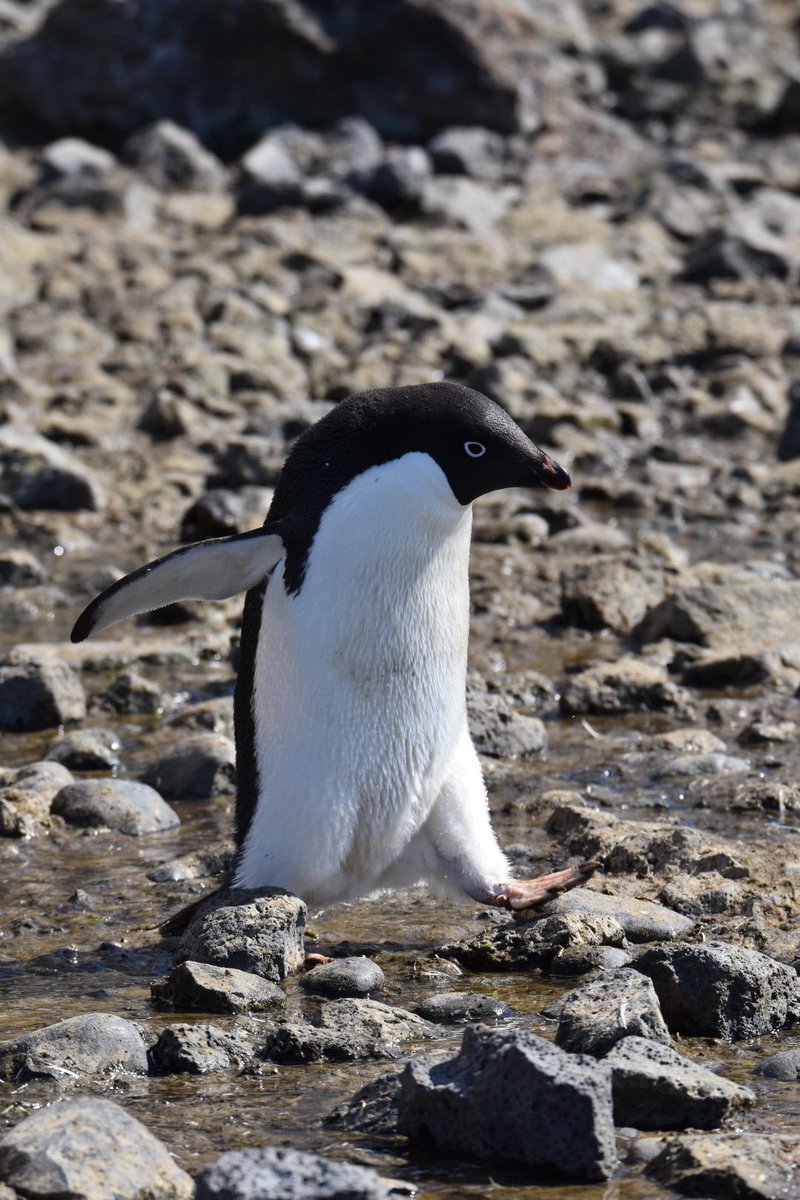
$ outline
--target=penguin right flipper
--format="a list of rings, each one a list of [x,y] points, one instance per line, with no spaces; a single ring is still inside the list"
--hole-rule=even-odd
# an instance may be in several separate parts
[[[155,610],[177,601],[191,599],[224,599],[248,590],[262,581],[286,553],[284,521],[242,534],[202,541],[182,548],[140,568],[116,582],[94,599],[77,620],[71,634],[72,642],[77,643],[128,617]]]

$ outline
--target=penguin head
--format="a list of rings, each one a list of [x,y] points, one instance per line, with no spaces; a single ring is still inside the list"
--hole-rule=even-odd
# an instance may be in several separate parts
[[[301,436],[284,466],[276,495],[278,505],[270,515],[280,515],[281,499],[297,501],[310,484],[332,495],[361,472],[415,452],[429,455],[442,470],[457,501],[465,507],[482,495],[508,487],[542,487],[564,491],[571,486],[569,474],[529,439],[501,406],[479,392],[454,383],[440,382],[408,387],[379,389],[351,395]]]

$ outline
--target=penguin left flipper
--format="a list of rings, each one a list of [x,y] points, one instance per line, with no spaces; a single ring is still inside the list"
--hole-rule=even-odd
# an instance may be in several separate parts
[[[176,601],[191,599],[225,599],[254,587],[275,567],[285,553],[285,529],[282,521],[242,534],[202,541],[182,548],[140,568],[116,582],[94,599],[78,618],[71,634],[72,643],[78,643],[128,617],[161,608]]]

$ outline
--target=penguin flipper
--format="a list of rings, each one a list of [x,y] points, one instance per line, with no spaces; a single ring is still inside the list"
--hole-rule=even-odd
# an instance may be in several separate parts
[[[116,582],[94,599],[78,618],[71,634],[71,642],[78,643],[126,618],[163,607],[179,600],[196,599],[225,599],[250,589],[260,582],[285,554],[283,522],[274,523],[243,534],[206,540],[182,548],[140,568]]]

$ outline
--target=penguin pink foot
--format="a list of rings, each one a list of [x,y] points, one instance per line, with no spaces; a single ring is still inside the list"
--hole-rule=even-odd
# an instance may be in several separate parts
[[[596,869],[596,863],[587,862],[530,880],[515,880],[499,885],[495,890],[491,903],[515,911],[538,907],[554,899],[560,894],[581,885],[591,877]]]

